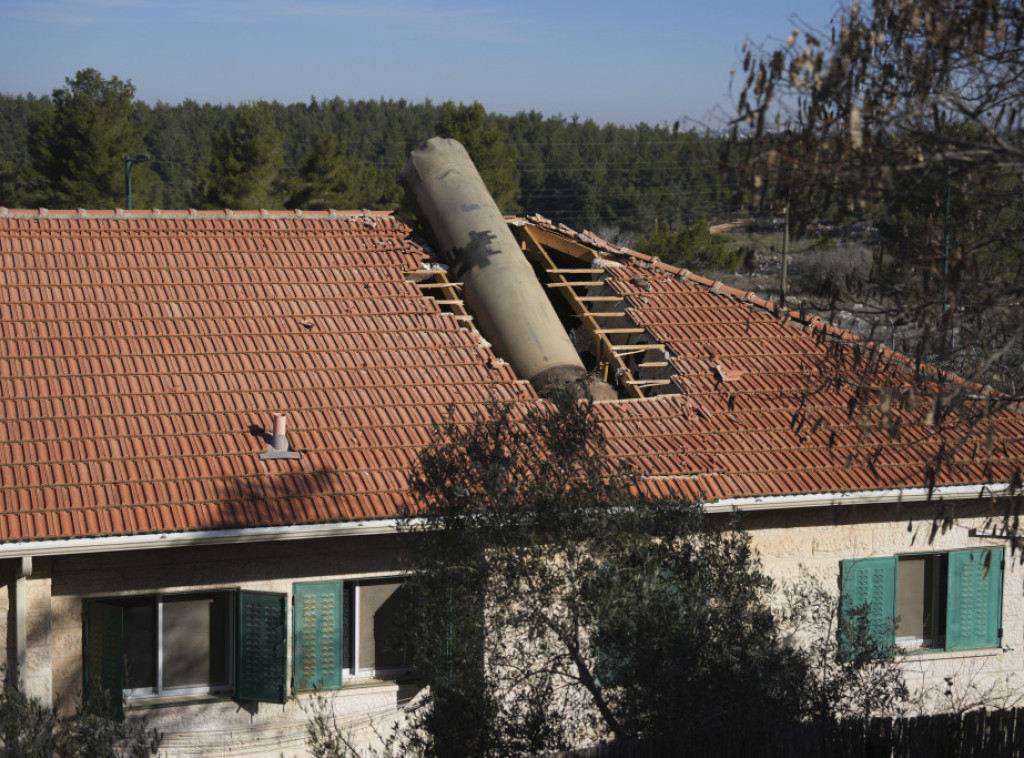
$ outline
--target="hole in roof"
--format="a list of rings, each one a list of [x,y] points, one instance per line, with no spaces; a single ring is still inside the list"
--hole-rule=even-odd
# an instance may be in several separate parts
[[[536,228],[513,223],[512,231],[553,307],[559,320],[579,354],[585,368],[614,388],[621,399],[637,399],[681,392],[673,377],[676,372],[670,362],[668,349],[629,316],[630,303],[605,282],[607,268],[615,265],[590,248],[567,238],[558,237],[556,246],[544,243],[557,240],[538,237]],[[430,261],[422,270],[410,273],[409,277],[427,295],[434,298],[442,309],[452,314],[466,328],[475,329],[473,313],[463,300],[461,285],[447,268],[435,261]]]

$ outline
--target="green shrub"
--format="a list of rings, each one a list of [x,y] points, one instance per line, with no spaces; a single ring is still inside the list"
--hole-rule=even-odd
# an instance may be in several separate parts
[[[656,256],[665,262],[681,267],[710,270],[735,270],[743,263],[744,251],[727,235],[711,234],[709,224],[705,218],[690,226],[677,232],[661,232],[641,237],[637,243],[637,249],[641,252]]]
[[[3,755],[13,758],[48,758],[55,755],[61,758],[140,758],[156,755],[163,738],[162,733],[148,727],[146,719],[118,720],[95,714],[109,711],[104,706],[83,698],[76,709],[64,715],[56,715],[53,709],[26,694],[21,687],[16,672],[2,667],[3,684],[0,688],[0,741],[3,747]]]

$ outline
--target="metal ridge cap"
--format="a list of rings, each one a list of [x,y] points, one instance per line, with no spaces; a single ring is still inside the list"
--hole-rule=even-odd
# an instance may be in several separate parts
[[[391,534],[398,532],[399,518],[324,523],[179,532],[166,532],[96,537],[82,537],[1,543],[0,548],[0,559],[20,557],[35,557],[129,551],[135,550],[253,543],[272,541],[286,541],[347,536]],[[410,519],[408,523],[418,524],[423,519]]]
[[[939,501],[972,497],[995,497],[1013,493],[1015,488],[1010,483],[991,483],[985,484],[936,486],[932,488],[924,487],[785,495],[734,497],[706,503],[702,505],[707,513],[720,513],[736,511],[745,512],[820,507],[844,504],[856,505]]]

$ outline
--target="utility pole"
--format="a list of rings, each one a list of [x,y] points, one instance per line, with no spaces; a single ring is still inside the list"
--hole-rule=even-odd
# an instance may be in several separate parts
[[[947,186],[944,225],[944,275],[946,278],[946,286],[948,289],[949,263],[949,247],[950,235],[949,231],[951,198],[951,187],[952,165],[947,163]]]
[[[782,245],[781,264],[780,301],[780,306],[785,308],[788,291],[788,259],[789,237],[789,203],[787,198],[787,203],[784,210],[784,224]]]

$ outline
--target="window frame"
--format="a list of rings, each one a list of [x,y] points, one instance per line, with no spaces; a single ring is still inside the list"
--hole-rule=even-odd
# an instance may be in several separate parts
[[[207,695],[216,696],[234,693],[236,685],[236,642],[237,604],[233,602],[235,593],[231,590],[215,590],[134,596],[121,598],[122,610],[134,604],[142,605],[141,601],[151,601],[155,608],[155,622],[153,631],[155,636],[155,686],[129,689],[126,685],[122,690],[127,701]],[[212,597],[218,595],[225,597],[226,627],[223,635],[224,655],[226,667],[226,683],[192,686],[164,687],[164,606],[167,599]],[[124,619],[122,615],[122,628],[124,631]]]
[[[213,588],[190,591],[83,598],[82,625],[83,691],[95,699],[110,717],[123,718],[123,703],[142,704],[149,702],[233,697],[240,701],[284,703],[287,695],[286,651],[287,647],[286,594],[234,588]],[[227,627],[223,633],[225,662],[229,684],[161,688],[163,650],[161,614],[156,610],[169,598],[213,596],[222,595],[226,602]],[[154,635],[157,683],[154,688],[127,688],[125,678],[125,609],[134,605],[143,605],[152,600],[156,617]]]
[[[948,604],[950,589],[948,573],[949,551],[943,552],[928,552],[896,555],[896,594],[894,608],[894,647],[904,653],[929,652],[945,650],[946,640],[946,629],[949,613]],[[899,623],[902,619],[898,613],[900,596],[900,562],[929,558],[940,559],[931,565],[930,573],[925,563],[925,581],[930,583],[932,607],[941,613],[941,620],[937,615],[933,620],[933,630],[931,636],[912,637],[908,635],[899,636]]]
[[[360,599],[361,589],[368,586],[388,584],[397,584],[396,592],[406,586],[406,577],[376,577],[364,579],[354,580],[348,582],[353,588],[354,593],[353,602],[353,615],[351,625],[353,639],[351,668],[342,670],[343,676],[345,671],[349,671],[352,678],[357,679],[371,678],[376,679],[393,679],[412,674],[416,667],[411,663],[399,666],[364,668],[359,668],[361,607]],[[347,623],[343,618],[343,624]]]
[[[841,561],[840,580],[840,616],[845,619],[852,608],[864,608],[867,614],[868,630],[876,645],[882,648],[876,655],[888,648],[901,655],[953,652],[963,650],[995,649],[1001,647],[1003,636],[1002,620],[1005,555],[1003,547],[981,547],[899,554]],[[901,645],[896,637],[898,615],[897,598],[899,582],[899,564],[901,559],[942,556],[946,586],[941,587],[944,613],[943,634],[926,646],[916,647]],[[848,644],[840,623],[840,645]],[[857,651],[847,649],[842,653],[847,656],[855,655]]]
[[[392,583],[400,588],[406,585],[409,575],[385,575],[294,583],[292,596],[293,612],[292,627],[293,645],[291,689],[296,692],[310,691],[316,689],[339,689],[356,680],[374,680],[391,681],[415,673],[415,664],[382,668],[360,668],[360,588]],[[300,606],[310,592],[319,592],[322,600],[333,604],[335,608],[327,609],[319,602],[309,611],[316,616],[315,625],[318,630],[337,624],[334,648],[329,651],[318,636],[312,643],[308,636],[310,615],[304,613]],[[345,665],[346,656],[350,656],[349,665]]]

